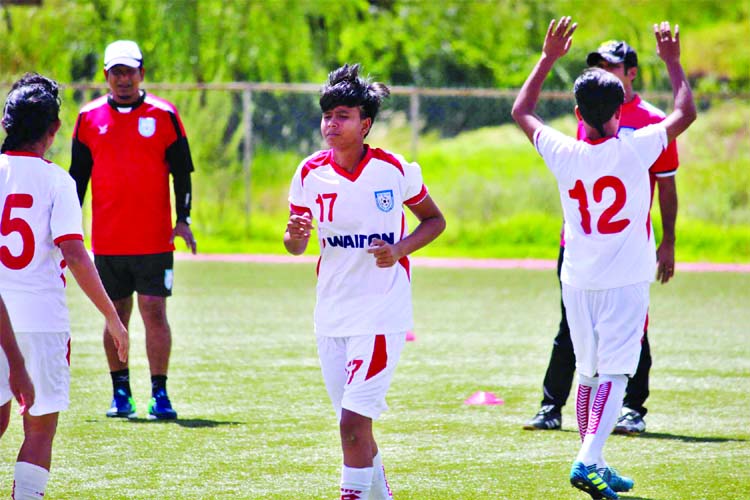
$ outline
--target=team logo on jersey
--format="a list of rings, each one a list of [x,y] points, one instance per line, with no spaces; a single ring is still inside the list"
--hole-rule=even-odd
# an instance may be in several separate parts
[[[393,195],[393,190],[383,190],[374,192],[377,207],[384,212],[388,212],[392,210],[394,206]]]
[[[138,127],[139,133],[144,137],[150,137],[154,135],[156,127],[156,122],[155,118],[151,117],[139,117]]]
[[[105,125],[99,125],[98,127],[100,136],[101,135],[103,135],[107,133],[108,128],[108,124],[103,124]]]

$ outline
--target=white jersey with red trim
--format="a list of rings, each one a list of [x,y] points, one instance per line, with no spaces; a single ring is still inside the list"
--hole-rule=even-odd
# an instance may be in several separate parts
[[[584,140],[578,141],[546,126],[537,129],[534,135],[535,147],[557,179],[565,223],[564,228],[565,251],[561,272],[561,282],[577,288],[593,290],[615,288],[637,283],[653,281],[656,267],[656,254],[650,215],[651,190],[648,172],[651,165],[667,146],[666,128],[658,124],[645,127],[623,137],[611,137],[595,141]]]
[[[291,184],[289,198],[291,210],[296,213],[309,213],[316,220],[321,253],[318,265],[317,300],[314,317],[316,335],[337,337],[397,333],[413,328],[409,260],[405,257],[391,268],[377,268],[374,256],[366,251],[375,238],[391,243],[399,242],[407,233],[406,220],[402,205],[415,205],[423,201],[427,195],[419,164],[406,162],[401,156],[367,146],[366,156],[351,174],[334,163],[332,150],[320,151],[302,161],[295,173]]]
[[[0,225],[0,292],[6,304],[13,327],[18,332],[66,332],[70,330],[65,295],[64,259],[58,246],[60,242],[71,239],[83,240],[82,217],[74,181],[67,172],[57,165],[37,156],[13,151],[0,155],[0,203],[2,207]]]

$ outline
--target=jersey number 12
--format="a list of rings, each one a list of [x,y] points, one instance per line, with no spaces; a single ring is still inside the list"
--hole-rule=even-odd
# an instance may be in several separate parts
[[[624,207],[627,197],[626,188],[619,178],[612,176],[605,176],[596,180],[593,187],[593,195],[595,203],[601,203],[604,190],[609,188],[614,191],[615,197],[611,205],[604,210],[597,222],[597,231],[601,234],[614,234],[623,231],[630,223],[630,219],[613,220],[620,210]],[[585,234],[591,234],[591,215],[589,211],[588,198],[583,182],[580,179],[575,182],[574,188],[568,191],[569,196],[574,200],[578,201],[578,207],[581,217],[581,225]]]

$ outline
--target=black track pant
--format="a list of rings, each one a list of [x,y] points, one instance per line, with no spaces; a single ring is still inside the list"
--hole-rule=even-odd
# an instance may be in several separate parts
[[[542,405],[553,405],[560,409],[565,405],[570,393],[575,369],[575,357],[564,305],[561,298],[561,319],[557,335],[554,340],[550,359],[543,383],[543,396]],[[649,373],[652,362],[647,330],[644,330],[644,334],[639,362],[636,372],[629,380],[623,405],[639,412],[643,416],[648,410],[643,406],[649,394]],[[557,272],[559,281],[565,247],[561,246],[558,259]]]

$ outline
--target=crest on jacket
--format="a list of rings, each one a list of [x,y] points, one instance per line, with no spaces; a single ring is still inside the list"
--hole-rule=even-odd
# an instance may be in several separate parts
[[[155,118],[151,117],[140,117],[138,123],[138,130],[140,134],[144,137],[150,137],[154,135],[156,127],[156,122]]]

